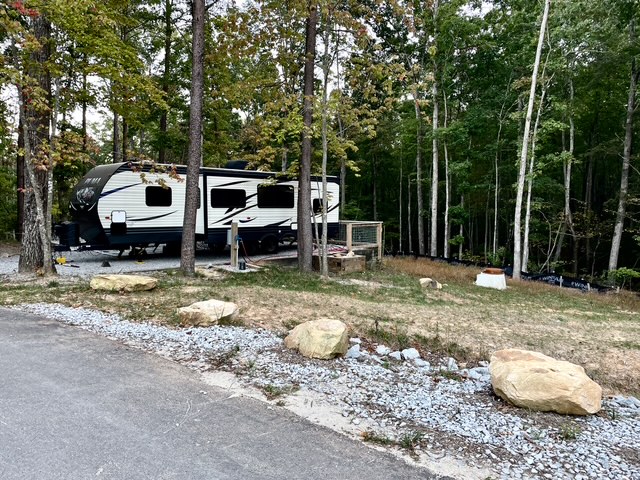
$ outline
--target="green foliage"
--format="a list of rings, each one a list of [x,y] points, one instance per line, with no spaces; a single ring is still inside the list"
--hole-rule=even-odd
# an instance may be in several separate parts
[[[0,197],[2,200],[0,203],[0,239],[7,233],[15,232],[17,229],[17,194],[15,170],[5,167],[0,167]]]
[[[633,280],[640,278],[640,271],[635,269],[624,267],[614,270],[610,271],[608,276],[614,283],[616,285],[622,288],[628,283],[630,285]]]

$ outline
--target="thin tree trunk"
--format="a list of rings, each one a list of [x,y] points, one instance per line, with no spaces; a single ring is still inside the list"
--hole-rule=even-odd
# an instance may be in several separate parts
[[[25,167],[24,146],[25,134],[23,114],[22,108],[20,109],[19,118],[18,135],[18,139],[17,143],[18,151],[16,158],[17,209],[17,227],[16,238],[18,241],[22,241],[22,237],[24,222],[25,187]]]
[[[199,181],[200,168],[202,164],[202,119],[204,88],[204,59],[205,37],[204,29],[205,23],[205,0],[193,0],[192,7],[192,67],[190,100],[189,153],[185,189],[185,203],[180,267],[183,274],[187,276],[195,276],[195,256],[197,209],[200,202]]]
[[[450,239],[450,231],[449,214],[451,198],[451,178],[449,168],[449,158],[447,142],[443,142],[445,169],[445,201],[444,224],[444,237],[443,254],[444,258],[449,258],[450,254],[450,247],[449,243]],[[446,131],[448,124],[448,116],[447,95],[443,88],[443,97],[444,115],[443,126]]]
[[[513,279],[520,279],[522,266],[521,221],[522,205],[528,153],[529,131],[530,131],[539,65],[544,37],[550,6],[550,0],[545,0],[543,17],[541,22],[538,42],[533,72],[531,80],[531,86],[527,111],[523,135],[522,149],[520,159],[518,181],[514,219],[514,252]]]
[[[411,176],[410,173],[407,177],[407,217],[408,239],[408,250],[410,253],[414,253],[413,246],[412,230],[411,207],[412,203],[411,194],[412,191],[411,186]]]
[[[417,89],[417,86],[414,95],[414,103],[417,126],[416,127],[416,185],[417,207],[418,246],[418,253],[422,255],[426,254],[424,223],[424,206],[423,199],[422,176],[422,129],[421,114]]]
[[[463,247],[464,240],[463,242],[463,240],[459,243],[458,250],[458,259],[462,259]],[[463,238],[464,230],[463,222],[461,222],[459,228],[459,236],[461,239]],[[460,205],[462,209],[463,207],[464,209],[464,195],[461,195]]]
[[[403,201],[402,203],[403,197],[403,160],[401,154],[400,161],[400,165],[399,188],[399,200],[398,204],[399,216],[399,244],[398,251],[401,252],[403,251]]]
[[[121,144],[120,137],[120,126],[119,115],[115,112],[113,112],[113,163],[117,163],[123,161],[122,156]]]
[[[533,184],[533,178],[535,161],[537,133],[544,103],[547,88],[545,84],[542,91],[540,101],[537,112],[533,132],[531,138],[531,156],[529,164],[529,169],[527,183],[527,194],[525,220],[525,225],[522,260],[522,271],[528,272],[529,250],[530,223],[531,215],[531,204]]]
[[[373,216],[373,220],[376,221],[378,220],[378,212],[377,208],[378,202],[377,196],[376,167],[376,156],[372,154],[371,158],[372,184],[372,198]]]
[[[129,126],[128,122],[125,117],[122,117],[122,161],[127,163],[129,160],[128,156],[129,148]]]
[[[631,71],[628,95],[622,168],[619,199],[613,237],[608,266],[609,272],[616,270],[618,266],[618,260],[621,241],[624,228],[628,191],[628,184],[633,138],[633,118],[636,107],[635,102],[640,71],[637,67],[635,57],[631,58]],[[633,19],[630,23],[630,43],[633,45],[635,41],[635,25]]]
[[[437,137],[438,123],[438,91],[437,82],[434,77],[432,88],[433,111],[432,120],[432,164],[431,187],[431,200],[430,198],[431,208],[430,247],[430,255],[436,257],[438,252],[437,232],[438,214],[438,184],[439,180],[438,176],[439,162],[438,141]]]
[[[88,91],[87,76],[86,71],[83,71],[82,78],[82,127],[83,147],[83,152],[87,153],[88,149],[88,143],[87,120],[87,115],[88,99],[87,101]],[[86,55],[83,62],[86,63]]]
[[[169,102],[169,90],[171,79],[170,75],[171,73],[171,39],[173,31],[172,20],[173,0],[165,0],[164,23],[164,67],[162,85],[165,100]],[[166,150],[168,122],[168,110],[163,110],[161,114],[160,123],[160,142],[158,156],[158,163],[166,163]]]
[[[315,3],[309,3],[309,14],[306,24],[305,58],[304,77],[303,131],[302,140],[302,147],[298,185],[298,210],[297,214],[298,240],[298,267],[301,272],[312,272],[312,258],[313,250],[312,233],[310,220],[311,204],[311,189],[310,180],[312,149],[312,135],[314,84],[314,71],[317,23],[317,7]]]
[[[321,274],[322,278],[328,278],[329,274],[327,250],[327,206],[328,199],[327,190],[327,172],[328,150],[328,118],[329,114],[328,109],[328,84],[331,65],[330,48],[331,21],[329,12],[327,6],[323,20],[324,26],[324,33],[323,37],[325,51],[322,60],[323,83],[322,86],[322,117],[321,121],[322,137],[322,202],[321,206],[322,222],[322,234],[320,246]]]

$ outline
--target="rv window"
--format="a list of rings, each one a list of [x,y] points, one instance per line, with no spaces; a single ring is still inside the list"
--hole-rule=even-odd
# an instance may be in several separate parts
[[[287,185],[259,185],[257,191],[258,195],[258,207],[263,208],[294,208],[294,191],[293,186]]]
[[[314,214],[318,214],[322,213],[322,199],[316,198],[317,199],[313,199],[313,212]]]
[[[157,186],[147,186],[145,192],[145,198],[147,206],[171,206],[172,202],[172,192],[171,188],[167,187]]]
[[[246,194],[245,190],[239,189],[212,188],[211,191],[211,208],[244,208],[246,205]]]

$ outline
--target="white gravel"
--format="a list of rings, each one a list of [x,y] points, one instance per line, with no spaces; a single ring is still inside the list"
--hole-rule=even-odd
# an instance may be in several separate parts
[[[420,431],[420,452],[448,452],[472,465],[489,468],[494,478],[605,479],[640,479],[640,401],[632,397],[605,399],[604,408],[608,415],[585,417],[562,417],[552,414],[537,414],[507,407],[492,395],[486,366],[457,372],[465,377],[463,381],[451,379],[452,374],[442,374],[459,368],[452,359],[444,359],[443,364],[431,366],[426,362],[389,360],[387,348],[368,353],[363,346],[351,358],[328,361],[309,360],[284,349],[280,338],[268,331],[229,327],[175,329],[144,323],[131,323],[117,316],[84,309],[75,309],[56,304],[32,304],[15,307],[22,310],[43,315],[102,334],[183,362],[193,368],[204,370],[214,367],[234,371],[248,385],[283,387],[297,386],[323,395],[327,401],[340,408],[343,416],[356,425],[365,425],[379,436],[399,440]],[[351,342],[360,345],[356,338]]]

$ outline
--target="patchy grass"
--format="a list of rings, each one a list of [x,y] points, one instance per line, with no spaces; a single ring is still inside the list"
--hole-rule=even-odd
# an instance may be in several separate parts
[[[370,430],[366,430],[361,433],[361,437],[364,442],[385,446],[389,446],[397,443],[395,441],[385,436],[378,434]]]
[[[262,387],[262,390],[268,400],[273,400],[283,396],[289,395],[299,390],[299,386],[295,385],[291,385],[282,387],[269,384]],[[281,401],[279,406],[284,406]]]
[[[609,393],[640,394],[640,297],[626,292],[611,294],[584,293],[533,282],[508,280],[509,287],[505,292],[478,287],[473,284],[478,268],[456,266],[420,259],[386,259],[383,268],[324,281],[315,274],[301,274],[290,268],[266,268],[251,274],[226,273],[220,278],[185,278],[174,271],[154,273],[160,283],[154,291],[123,294],[92,291],[86,281],[71,281],[64,277],[28,283],[4,282],[0,287],[0,305],[40,302],[56,302],[75,307],[82,306],[120,314],[133,321],[148,321],[174,326],[178,325],[176,308],[212,298],[236,302],[240,308],[239,323],[251,327],[261,327],[284,333],[300,322],[325,317],[341,319],[351,327],[351,335],[398,349],[416,347],[426,359],[430,354],[454,357],[461,365],[489,359],[491,352],[504,348],[520,348],[536,350],[548,355],[580,364]],[[417,280],[422,277],[430,277],[446,285],[442,290],[422,289]]]

